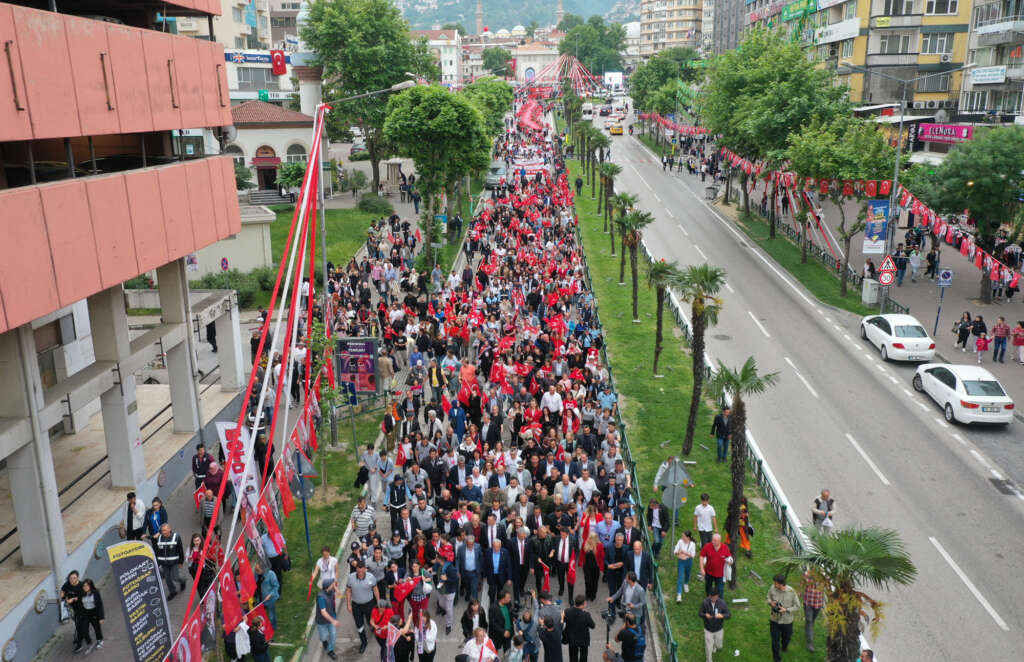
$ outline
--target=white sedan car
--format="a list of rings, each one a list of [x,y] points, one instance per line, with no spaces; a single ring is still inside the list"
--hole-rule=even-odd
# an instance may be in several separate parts
[[[974,365],[963,365],[928,363],[918,367],[912,382],[914,389],[927,394],[943,408],[947,422],[1010,424],[1014,415],[1014,403],[998,381],[989,371]]]
[[[930,361],[934,359],[936,345],[922,325],[913,316],[900,314],[886,314],[863,317],[861,324],[861,337],[866,339],[879,348],[882,360],[921,361]]]

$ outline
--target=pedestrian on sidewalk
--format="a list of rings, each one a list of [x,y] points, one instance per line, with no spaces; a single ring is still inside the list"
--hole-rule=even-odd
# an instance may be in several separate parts
[[[184,562],[184,549],[180,538],[177,533],[173,532],[169,524],[165,523],[160,527],[159,535],[152,539],[160,574],[166,583],[168,591],[168,600],[173,599],[179,591],[184,589],[187,584],[180,574],[180,569]]]
[[[899,243],[893,256],[893,260],[897,271],[896,276],[896,282],[897,286],[902,286],[909,260],[909,256],[907,251],[902,243]]]
[[[73,642],[74,646],[74,653],[80,652],[82,647],[82,640],[81,636],[82,628],[80,623],[82,610],[81,600],[84,590],[78,570],[71,570],[60,590],[60,599],[64,602],[67,611],[73,620],[75,626]]]
[[[953,344],[954,348],[960,345],[962,352],[966,352],[966,346],[968,338],[970,334],[972,323],[970,313],[966,310],[957,322],[953,325],[953,331],[957,336]]]
[[[811,652],[815,652],[814,642],[814,624],[825,602],[825,597],[824,593],[814,581],[809,571],[805,571],[803,576],[805,585],[803,593],[803,604],[805,619],[805,633],[807,650]]]
[[[336,660],[337,656],[334,651],[335,645],[337,626],[335,599],[336,583],[332,578],[322,581],[322,588],[316,599],[316,610],[315,619],[318,635],[324,651],[331,660]]]
[[[939,262],[939,252],[937,248],[932,248],[929,252],[926,257],[927,266],[925,274],[930,280],[933,280],[937,274]]]
[[[1017,325],[1012,331],[1012,344],[1016,349],[1017,357],[1017,362],[1024,365],[1024,321],[1018,321]]]
[[[772,587],[768,590],[767,601],[771,608],[769,613],[772,654],[774,662],[781,662],[782,658],[781,653],[786,652],[792,636],[794,616],[796,611],[800,609],[800,601],[793,588],[786,585],[786,577],[782,573],[774,577]]]
[[[714,652],[722,649],[724,645],[724,620],[731,617],[731,613],[726,602],[720,596],[718,586],[712,586],[708,595],[702,602],[698,613],[702,619],[704,628],[705,662],[712,662]]]
[[[912,283],[917,282],[917,279],[921,264],[921,258],[920,251],[916,249],[912,250],[908,259],[911,272],[911,279]]]
[[[717,442],[717,451],[716,462],[725,462],[728,458],[729,443],[731,434],[730,429],[731,410],[729,406],[725,406],[719,414],[715,416],[711,430],[711,435],[715,437]]]
[[[1010,334],[1010,327],[1005,321],[1004,317],[1000,316],[992,329],[993,357],[993,362],[1005,363],[1005,355],[1008,338]]]
[[[982,332],[975,342],[977,361],[980,365],[982,363],[985,352],[987,352],[991,344],[991,340],[987,336],[986,332]]]
[[[96,649],[103,648],[104,643],[103,639],[102,624],[105,618],[102,599],[96,588],[94,581],[87,577],[82,583],[82,594],[80,598],[81,606],[81,615],[80,622],[81,626],[80,641],[84,641],[86,645],[91,645],[92,641],[89,634],[90,625],[96,635]]]

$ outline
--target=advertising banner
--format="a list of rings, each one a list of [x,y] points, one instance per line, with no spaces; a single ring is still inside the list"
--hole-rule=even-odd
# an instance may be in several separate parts
[[[377,359],[377,338],[357,338],[338,338],[336,354],[337,378],[339,382],[350,382],[355,384],[356,393],[376,393],[378,388]]]
[[[234,422],[216,421],[216,426],[218,437],[226,460],[222,469],[228,472],[237,499],[245,495],[251,510],[255,511],[260,490],[260,482],[250,446],[250,435],[249,428],[244,426],[238,432]],[[250,450],[248,457],[244,456],[246,449]],[[270,421],[263,421],[268,426]]]
[[[973,84],[1000,84],[1005,83],[1007,67],[1003,64],[998,66],[993,66],[974,68],[968,71],[969,78]]]
[[[967,126],[948,124],[920,123],[919,128],[918,139],[925,142],[952,143],[964,142],[973,138],[973,126]]]
[[[788,21],[799,18],[805,15],[816,12],[818,0],[795,0],[797,1],[784,6],[781,13],[781,17],[783,21]]]
[[[148,543],[137,541],[127,541],[108,546],[107,551],[114,580],[118,588],[128,634],[127,640],[136,662],[160,662],[170,653],[172,641],[168,608],[153,549]]]
[[[862,252],[866,254],[884,254],[885,248],[889,210],[889,200],[868,200],[868,211],[864,233]]]
[[[815,32],[815,44],[823,44],[836,42],[857,37],[860,31],[860,18],[853,18],[818,28]]]

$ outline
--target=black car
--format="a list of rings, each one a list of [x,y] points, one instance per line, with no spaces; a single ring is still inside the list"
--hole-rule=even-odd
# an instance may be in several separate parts
[[[606,116],[610,115],[612,111],[612,107],[609,105],[605,105],[600,108],[599,113],[600,116]]]

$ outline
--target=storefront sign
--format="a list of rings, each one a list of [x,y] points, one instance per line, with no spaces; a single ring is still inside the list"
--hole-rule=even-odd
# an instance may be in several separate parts
[[[862,254],[883,254],[885,249],[889,211],[889,200],[868,200],[868,212],[864,232]]]
[[[225,50],[225,61],[237,64],[263,64],[272,65],[272,60],[269,51],[257,53]],[[289,65],[291,62],[291,56],[286,53],[285,60]]]
[[[860,27],[860,18],[852,18],[819,28],[815,32],[815,43],[822,44],[837,42],[853,38],[859,35]]]
[[[357,338],[342,338],[337,341],[336,361],[338,382],[350,382],[355,384],[355,388],[358,393],[376,393],[378,381],[377,376],[377,344],[375,339]]]
[[[788,21],[799,18],[803,16],[817,11],[818,0],[797,0],[783,7],[781,15],[782,21]]]
[[[172,641],[168,608],[153,549],[150,544],[137,541],[127,541],[114,544],[107,548],[113,578],[116,584],[125,619],[128,635],[126,639],[136,662],[161,662],[170,651]]]
[[[1006,65],[994,66],[974,68],[969,71],[970,80],[974,84],[1000,84],[1005,82],[1006,78]]]
[[[919,126],[919,132],[918,139],[925,142],[952,143],[964,142],[973,138],[973,127],[960,125],[946,124],[921,123]]]
[[[784,8],[784,3],[780,1],[772,4],[764,8],[752,11],[748,16],[748,22],[753,23],[757,21],[767,19],[781,13]]]
[[[829,8],[840,4],[848,0],[818,0],[818,10]]]

